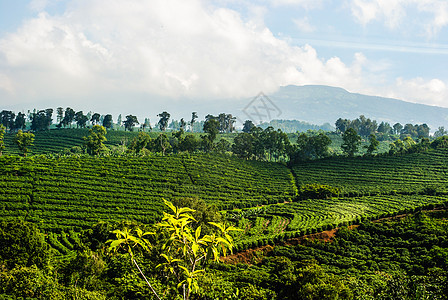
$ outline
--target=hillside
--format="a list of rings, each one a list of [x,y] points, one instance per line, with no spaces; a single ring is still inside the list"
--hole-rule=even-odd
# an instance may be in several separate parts
[[[205,155],[185,156],[122,157],[102,157],[76,156],[57,158],[37,156],[27,158],[0,157],[0,180],[1,184],[0,197],[3,220],[18,217],[39,224],[40,228],[56,231],[62,229],[85,228],[94,224],[101,220],[106,221],[129,219],[151,224],[160,218],[163,204],[162,198],[169,200],[182,197],[198,197],[222,209],[239,208],[278,202],[290,201],[295,195],[293,180],[289,171],[285,166],[254,161],[245,161],[226,156],[209,156]]]
[[[326,86],[288,86],[282,87],[275,93],[269,95],[270,99],[282,110],[281,119],[295,119],[316,124],[322,124],[327,122],[333,125],[338,118],[354,119],[362,115],[380,121],[384,121],[388,122],[392,125],[397,122],[404,124],[408,123],[417,124],[427,123],[434,132],[439,126],[448,127],[448,108],[437,107],[407,102],[395,99],[364,95],[349,92],[341,88]]]
[[[198,154],[194,155],[93,157],[85,156],[52,157],[34,156],[26,158],[12,157],[0,157],[0,181],[3,187],[0,192],[0,197],[4,219],[20,217],[38,224],[42,229],[56,231],[62,229],[85,228],[101,220],[115,220],[130,219],[150,224],[159,219],[162,208],[162,198],[170,200],[177,198],[200,198],[222,210],[228,210],[227,218],[239,222],[242,218],[247,220],[239,225],[244,228],[250,223],[251,233],[241,237],[241,244],[268,238],[284,238],[286,233],[291,232],[289,236],[302,234],[307,230],[316,230],[349,222],[356,222],[363,218],[371,218],[446,202],[448,190],[444,176],[448,170],[448,154],[440,150],[399,156],[362,158],[335,158],[298,164],[291,169],[277,163],[242,160],[232,156]],[[296,200],[298,189],[307,184],[329,185],[340,190],[339,198],[303,200]],[[247,209],[243,211],[232,211],[232,209]],[[254,210],[249,208],[265,206]]]
[[[446,181],[448,154],[445,150],[429,150],[428,152],[386,157],[354,158],[334,158],[298,164],[291,169],[277,163],[242,160],[232,156],[199,154],[192,155],[108,156],[104,157],[39,155],[23,158],[16,156],[0,156],[0,238],[35,233],[17,238],[28,249],[28,244],[42,246],[53,271],[47,273],[42,265],[0,271],[0,298],[15,295],[51,300],[49,293],[56,290],[85,295],[87,299],[151,299],[149,290],[132,265],[128,255],[108,253],[105,241],[114,237],[112,230],[135,226],[129,222],[118,224],[124,220],[152,224],[160,220],[165,208],[161,199],[200,198],[222,210],[225,220],[242,229],[233,235],[238,257],[227,260],[238,264],[209,263],[198,276],[199,288],[195,292],[195,299],[322,299],[322,295],[330,295],[327,299],[378,299],[378,294],[385,298],[399,286],[400,293],[416,294],[416,286],[423,295],[444,295],[447,254],[446,209],[448,205],[448,191]],[[160,245],[156,245],[148,255],[138,252],[136,259],[161,295],[169,285],[178,286],[166,281],[166,272],[155,267],[164,261],[160,253]],[[333,197],[301,196],[300,188],[308,184],[338,187],[342,193]],[[18,261],[15,244],[0,253],[12,261]],[[406,219],[378,224],[370,221],[414,213]],[[47,282],[22,281],[22,273],[32,278],[48,278]],[[37,230],[21,220],[35,224],[44,234],[36,234]],[[20,286],[33,287],[28,294]],[[54,282],[51,291],[46,288],[50,282]]]

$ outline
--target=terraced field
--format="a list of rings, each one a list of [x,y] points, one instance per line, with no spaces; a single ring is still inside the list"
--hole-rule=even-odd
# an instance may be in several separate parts
[[[200,198],[226,212],[227,219],[236,222],[244,231],[237,239],[238,246],[243,248],[298,236],[363,220],[377,218],[439,205],[447,205],[448,195],[448,153],[439,150],[400,156],[365,158],[339,158],[301,163],[290,169],[283,165],[275,163],[242,160],[229,155],[209,155],[205,154],[137,157],[133,156],[104,157],[76,156],[62,157],[39,155],[22,158],[15,156],[0,157],[0,208],[2,212],[0,219],[20,218],[37,223],[42,230],[53,233],[52,242],[56,247],[69,249],[77,232],[100,221],[129,220],[151,223],[159,219],[163,209],[162,198],[169,199],[188,197]],[[323,184],[339,188],[341,192],[339,196],[329,199],[315,199],[297,200],[297,186],[310,183]]]
[[[288,201],[295,196],[291,174],[287,168],[276,164],[271,168],[269,163],[243,161],[229,156],[180,156],[122,157],[103,157],[75,156],[55,158],[43,156],[35,156],[27,158],[11,157],[0,157],[0,203],[2,211],[2,219],[20,217],[36,223],[44,230],[56,231],[87,227],[101,220],[119,220],[128,219],[148,223],[152,223],[160,218],[163,207],[162,198],[171,199],[178,197],[199,197],[221,209],[251,206]]]
[[[288,203],[272,205],[261,208],[227,212],[229,218],[237,222],[240,228],[244,229],[237,238],[240,248],[246,248],[260,246],[274,241],[297,237],[312,233],[335,228],[339,226],[351,224],[366,220],[372,220],[404,213],[414,212],[419,209],[443,205],[448,206],[448,196],[402,195],[392,196],[384,195],[382,196],[372,196],[345,198],[317,199],[311,199],[294,203]]]
[[[297,186],[311,183],[324,184],[339,188],[341,192],[341,196],[353,196],[387,194],[396,193],[412,194],[423,190],[429,187],[436,188],[439,192],[448,193],[448,153],[445,151],[432,151],[424,153],[420,153],[408,154],[400,156],[386,156],[370,158],[342,158],[305,162],[294,166],[293,170],[296,175]]]

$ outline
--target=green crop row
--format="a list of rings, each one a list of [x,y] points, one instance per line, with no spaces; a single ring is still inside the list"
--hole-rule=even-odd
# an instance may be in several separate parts
[[[372,220],[396,215],[402,213],[407,213],[426,208],[431,208],[442,205],[448,206],[448,196],[409,195],[385,196],[371,196],[347,198],[313,199],[292,203],[285,203],[266,206],[257,215],[251,214],[242,214],[238,212],[227,212],[228,216],[236,222],[242,231],[235,236],[240,249],[256,246],[282,240],[288,239],[335,228],[344,225],[354,224],[366,220]]]
[[[40,228],[56,232],[90,226],[100,221],[129,219],[151,224],[159,219],[164,208],[162,199],[169,199],[190,197],[203,199],[210,204],[216,205],[219,209],[238,208],[288,201],[295,196],[289,170],[284,165],[246,161],[224,155],[172,155],[174,156],[120,157],[104,157],[76,156],[64,157],[34,156],[26,158],[12,157],[0,157],[0,207],[3,219],[18,217],[38,223]]]
[[[440,193],[448,193],[448,186],[446,179],[448,172],[448,153],[445,151],[431,151],[424,153],[417,153],[398,156],[392,156],[360,158],[337,158],[306,162],[295,165],[293,169],[299,187],[308,184],[318,184],[331,186],[340,190],[339,196],[355,196],[389,194],[399,193],[406,194],[414,194],[420,192],[429,187],[433,188]]]

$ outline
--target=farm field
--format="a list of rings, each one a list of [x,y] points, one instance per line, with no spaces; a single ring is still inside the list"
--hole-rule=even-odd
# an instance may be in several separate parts
[[[201,198],[221,209],[238,208],[264,204],[290,201],[295,195],[292,177],[288,169],[282,165],[250,161],[242,161],[233,157],[199,155],[187,156],[118,157],[105,157],[73,156],[56,158],[43,156],[34,156],[26,158],[12,157],[0,157],[0,185],[0,200],[3,220],[19,217],[37,224],[44,230],[58,231],[62,229],[85,228],[98,222],[128,219],[146,223],[153,223],[161,217],[163,198],[169,200],[182,197],[196,197]]]
[[[113,237],[110,232],[119,227],[158,223],[166,209],[162,199],[199,198],[221,210],[224,219],[242,230],[233,234],[236,255],[247,258],[236,265],[213,263],[206,267],[207,274],[197,277],[202,287],[194,292],[197,299],[301,299],[307,295],[329,293],[338,299],[376,299],[397,289],[390,285],[400,280],[403,293],[411,294],[416,286],[425,293],[441,294],[444,285],[446,237],[444,208],[448,207],[446,175],[448,155],[444,150],[430,150],[426,152],[395,156],[352,158],[336,158],[300,163],[290,168],[279,163],[244,160],[227,154],[129,155],[94,156],[82,155],[56,155],[0,156],[0,224],[20,224],[20,219],[35,225],[43,233],[41,243],[47,245],[58,274],[58,288],[69,293],[65,288],[79,282],[82,293],[91,293],[91,299],[142,299],[151,297],[138,275],[128,267],[129,257],[114,257],[106,250],[105,241]],[[160,293],[164,291],[165,284],[155,265],[163,262],[160,257],[145,257],[140,253],[138,259]],[[321,198],[312,195],[307,198],[300,194],[300,186],[310,184],[334,187],[340,190],[339,195]],[[392,226],[371,225],[370,221],[401,215],[411,215],[408,224],[398,221]],[[334,240],[330,243],[308,241],[308,235],[326,230],[333,232]],[[419,216],[434,208],[442,209],[439,217],[414,221],[412,214]],[[289,246],[297,240],[305,241],[305,245]],[[2,291],[7,291],[14,281],[8,281]],[[427,282],[432,282],[431,291],[426,292]],[[355,224],[359,225],[353,232],[347,228]],[[48,291],[43,290],[40,298],[45,299]]]
[[[347,158],[336,158],[305,162],[295,165],[292,169],[296,176],[296,180],[299,187],[305,184],[323,184],[338,188],[341,196],[356,196],[400,193],[407,194],[418,193],[430,188],[435,189],[439,192],[445,193],[448,192],[448,183],[447,179],[448,169],[448,154],[443,150],[392,156],[362,157],[353,159]]]
[[[446,204],[448,187],[445,176],[447,170],[448,154],[440,150],[428,152],[396,156],[361,158],[339,158],[301,163],[292,167],[292,171],[282,164],[266,162],[242,160],[229,155],[217,155],[197,154],[192,155],[95,157],[80,155],[55,157],[42,155],[23,158],[15,156],[0,158],[0,200],[3,220],[18,218],[35,223],[43,230],[57,235],[61,232],[79,231],[101,221],[133,220],[149,224],[158,221],[164,208],[162,199],[199,198],[225,212],[227,218],[245,231],[235,237],[239,248],[244,249],[327,229],[405,212],[412,212],[424,207]],[[311,199],[297,200],[298,186],[311,183],[326,184],[339,188],[341,192],[339,196],[327,199]]]

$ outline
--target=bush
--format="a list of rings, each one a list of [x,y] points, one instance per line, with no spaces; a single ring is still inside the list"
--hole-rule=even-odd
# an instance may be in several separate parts
[[[299,198],[302,199],[327,199],[339,195],[340,191],[338,188],[332,187],[328,185],[316,184],[307,184],[301,186],[299,192]]]

